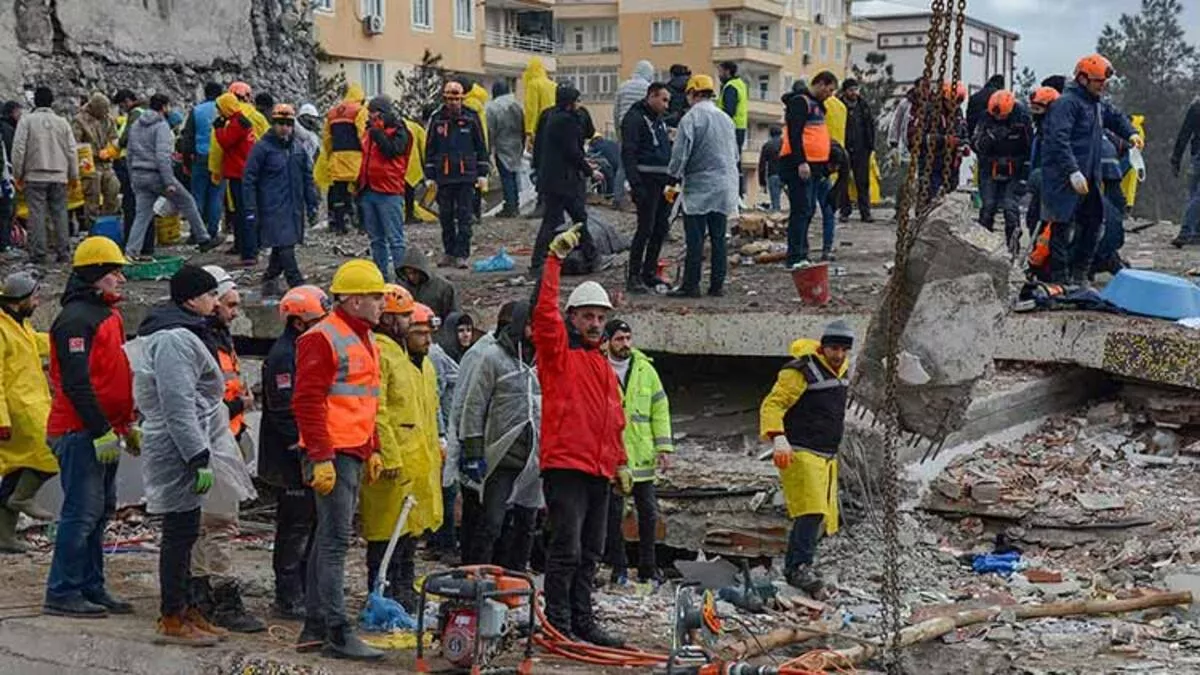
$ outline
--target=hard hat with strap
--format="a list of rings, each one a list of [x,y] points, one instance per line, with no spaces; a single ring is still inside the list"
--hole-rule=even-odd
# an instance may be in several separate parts
[[[73,255],[73,267],[76,268],[95,265],[113,265],[124,266],[127,261],[119,246],[113,240],[103,236],[89,236],[78,245]]]
[[[1075,70],[1075,76],[1077,77],[1081,74],[1086,75],[1089,80],[1102,81],[1106,81],[1114,75],[1114,70],[1110,60],[1099,54],[1091,54],[1080,59],[1077,63]]]
[[[988,101],[987,110],[994,118],[1001,120],[1007,119],[1012,112],[1016,104],[1016,100],[1011,91],[1005,90],[998,90],[992,94]]]
[[[352,295],[383,294],[387,291],[385,279],[374,262],[356,258],[345,263],[335,272],[330,289],[334,295]]]
[[[1043,86],[1034,91],[1031,96],[1031,103],[1036,105],[1047,106],[1057,100],[1061,95],[1057,90],[1052,87],[1047,86]]]
[[[581,307],[601,307],[612,310],[613,306],[606,291],[599,283],[590,280],[585,281],[575,288],[569,296],[566,307],[568,310]]]
[[[271,115],[271,120],[295,120],[296,114],[294,107],[292,105],[284,103],[279,103],[272,108]]]
[[[410,292],[403,287],[397,284],[387,284],[387,289],[385,292],[385,304],[383,312],[386,314],[405,314],[414,312],[415,304],[414,300]]]
[[[323,318],[330,311],[330,303],[328,297],[323,290],[316,286],[310,285],[302,285],[290,289],[281,299],[279,309],[282,318],[297,317],[306,321],[311,321]]]

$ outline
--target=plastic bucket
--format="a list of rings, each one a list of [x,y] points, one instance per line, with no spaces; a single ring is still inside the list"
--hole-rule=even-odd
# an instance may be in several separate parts
[[[121,216],[110,215],[105,216],[99,216],[92,225],[89,231],[91,235],[102,236],[106,237],[117,243],[118,246],[123,247],[123,222]]]
[[[176,244],[181,240],[182,236],[181,218],[179,214],[174,214],[167,216],[157,216],[154,220],[154,225],[156,229],[156,239],[159,244],[168,246]]]
[[[792,270],[792,278],[803,305],[820,306],[827,304],[830,300],[829,271],[828,263],[823,262]]]

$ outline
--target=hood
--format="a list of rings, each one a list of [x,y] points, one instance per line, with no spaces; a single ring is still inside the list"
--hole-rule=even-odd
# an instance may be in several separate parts
[[[86,111],[93,117],[99,120],[106,119],[110,112],[111,106],[108,98],[103,93],[93,93],[86,106]]]
[[[791,102],[797,100],[803,96],[810,96],[809,91],[806,87],[805,89],[799,91],[793,90],[785,93],[781,96],[781,100],[785,105],[790,105]]]
[[[431,276],[428,258],[420,251],[414,247],[407,250],[401,269],[410,268],[421,272],[424,276],[427,282]]]
[[[497,80],[492,86],[491,94],[494,100],[495,99],[510,93],[507,83],[502,80]]]
[[[137,336],[144,337],[159,332],[176,328],[185,328],[199,335],[209,330],[208,319],[188,311],[173,303],[167,303],[153,308],[138,327]]]
[[[654,66],[649,60],[639,60],[633,70],[632,77],[642,79],[648,82],[653,81],[655,74]]]
[[[457,333],[458,322],[465,317],[470,318],[466,313],[459,311],[452,311],[446,316],[434,337],[434,342],[451,358],[456,362],[460,361],[466,350],[458,344]]]
[[[160,112],[150,109],[146,109],[138,118],[137,125],[147,127],[152,126],[164,121],[164,117]]]
[[[519,300],[514,303],[511,321],[498,333],[497,338],[503,348],[515,357],[518,356],[516,346],[521,345],[521,358],[527,364],[532,362],[534,350],[531,341],[525,339],[525,328],[529,324],[531,307],[528,300]]]
[[[235,95],[229,92],[219,95],[216,101],[216,106],[220,115],[226,119],[230,118],[240,110],[240,102]]]
[[[820,344],[819,340],[806,338],[801,338],[792,342],[789,348],[790,355],[794,358],[800,358],[804,356],[816,354]]]
[[[366,95],[362,86],[356,83],[351,83],[347,88],[345,96],[343,98],[343,103],[363,103],[366,99]]]
[[[486,89],[478,83],[474,83],[470,89],[466,94],[464,98],[469,101],[478,101],[481,105],[487,103],[491,98]]]
[[[531,58],[523,74],[522,79],[526,84],[539,79],[548,79],[547,71],[540,58],[535,56]]]

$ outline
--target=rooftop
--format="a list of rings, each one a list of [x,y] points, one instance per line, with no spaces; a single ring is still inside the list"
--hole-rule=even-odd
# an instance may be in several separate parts
[[[927,17],[931,15],[930,9],[918,0],[868,0],[861,2],[854,2],[852,6],[852,17],[870,19],[877,22],[892,19],[907,19]],[[994,32],[1000,33],[1012,40],[1016,40],[1020,38],[1019,34],[999,26],[975,18],[968,14],[966,21],[974,26]]]

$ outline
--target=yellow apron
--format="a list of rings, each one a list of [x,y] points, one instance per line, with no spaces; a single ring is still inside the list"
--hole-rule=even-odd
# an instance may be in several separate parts
[[[803,515],[818,514],[823,515],[826,535],[832,535],[838,531],[839,512],[838,507],[838,462],[836,458],[829,459],[808,450],[798,449],[793,452],[793,459],[787,469],[780,470],[780,480],[788,512],[789,518],[794,519]]]

